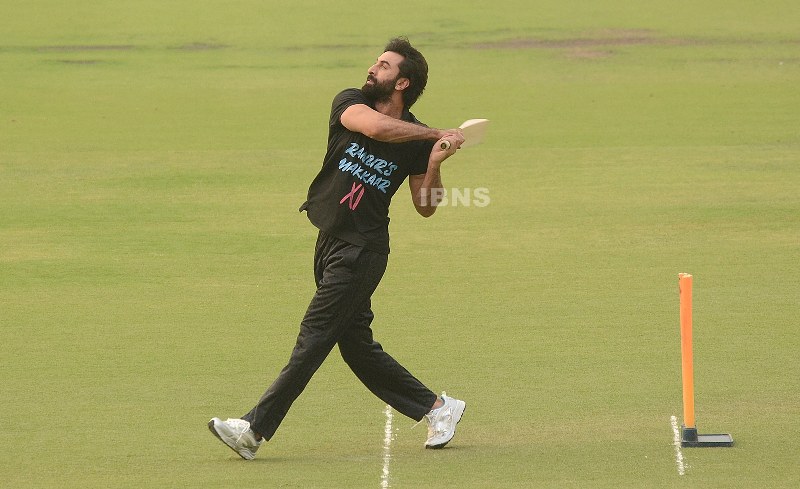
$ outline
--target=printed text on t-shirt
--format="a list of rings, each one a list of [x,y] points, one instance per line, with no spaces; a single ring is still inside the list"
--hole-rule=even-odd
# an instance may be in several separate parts
[[[399,167],[395,164],[366,152],[364,147],[353,141],[345,151],[345,156],[340,160],[339,165],[340,171],[351,173],[356,179],[364,182],[364,184],[373,186],[383,193],[386,193],[392,182],[384,177],[389,177]]]

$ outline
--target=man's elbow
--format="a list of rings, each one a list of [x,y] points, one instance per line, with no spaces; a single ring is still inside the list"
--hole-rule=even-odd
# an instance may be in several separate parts
[[[434,215],[436,208],[435,206],[416,206],[416,211],[417,209],[418,214],[425,218],[428,218]]]

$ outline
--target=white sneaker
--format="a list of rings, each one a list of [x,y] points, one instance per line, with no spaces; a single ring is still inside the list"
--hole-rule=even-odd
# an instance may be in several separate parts
[[[245,460],[252,460],[263,440],[256,440],[256,435],[250,428],[250,423],[242,419],[228,419],[225,421],[215,417],[208,422],[209,431],[213,434]]]
[[[441,407],[431,411],[425,415],[428,425],[428,438],[425,444],[425,448],[430,449],[438,449],[443,447],[454,438],[456,426],[459,422],[466,408],[466,402],[448,397],[443,392],[441,397],[444,403]]]

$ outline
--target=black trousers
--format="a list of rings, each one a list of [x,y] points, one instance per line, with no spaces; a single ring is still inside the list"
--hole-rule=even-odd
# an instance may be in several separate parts
[[[268,440],[273,436],[294,401],[302,392],[314,374],[337,343],[342,357],[355,374],[372,393],[401,413],[418,421],[429,411],[437,396],[383,350],[380,344],[374,340],[370,325],[373,319],[370,299],[386,269],[388,256],[354,245],[320,232],[316,243],[314,268],[317,290],[301,323],[299,335],[288,363],[252,410],[241,418],[251,422],[251,428]]]

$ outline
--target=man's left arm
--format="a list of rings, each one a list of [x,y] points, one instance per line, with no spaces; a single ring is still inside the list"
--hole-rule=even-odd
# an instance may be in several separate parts
[[[439,143],[435,144],[430,154],[426,173],[417,175],[409,175],[409,185],[414,205],[420,215],[427,218],[434,214],[437,207],[444,197],[444,189],[441,177],[441,166],[444,160],[452,156],[464,141],[463,135],[457,134],[446,138],[451,144],[447,149],[443,149]]]

